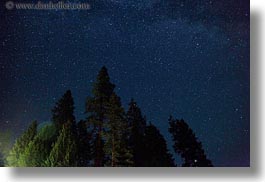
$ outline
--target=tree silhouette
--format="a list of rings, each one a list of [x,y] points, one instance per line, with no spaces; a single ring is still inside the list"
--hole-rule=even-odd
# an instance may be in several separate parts
[[[6,160],[4,159],[8,146],[8,141],[4,144],[1,138],[5,138],[0,136],[0,166],[6,165],[16,167],[22,167],[26,166],[31,167],[71,167],[78,166],[82,167],[89,166],[102,166],[123,167],[127,166],[148,167],[171,167],[176,166],[173,158],[168,149],[167,144],[165,139],[156,126],[152,124],[146,125],[146,120],[136,102],[131,98],[127,114],[122,105],[120,97],[114,91],[115,85],[110,82],[110,79],[106,68],[103,66],[99,72],[92,91],[93,95],[86,100],[86,112],[88,116],[86,120],[82,120],[76,123],[74,115],[74,101],[70,90],[68,89],[52,110],[52,123],[44,125],[37,130],[37,121],[32,122],[26,131],[18,138],[7,156]],[[171,134],[174,143],[173,147],[176,153],[180,155],[184,160],[183,167],[209,167],[213,166],[211,162],[206,156],[201,143],[197,139],[193,131],[184,120],[177,120],[170,117],[168,130]]]
[[[129,102],[129,107],[126,117],[127,115],[127,119],[131,132],[129,138],[129,145],[132,150],[134,166],[144,166],[144,141],[144,136],[146,124],[146,120],[145,119],[142,115],[140,108],[138,107],[136,102],[132,99],[131,100],[130,104]]]
[[[144,166],[149,167],[173,167],[174,165],[174,161],[171,154],[168,151],[166,142],[164,138],[156,127],[152,124],[148,125],[145,130],[145,135],[144,139],[145,143],[145,151]]]
[[[126,133],[127,135],[128,126],[125,115],[125,112],[121,104],[120,98],[114,93],[113,93],[110,98],[110,99],[107,111],[107,115],[108,121],[106,124],[106,129],[105,134],[106,142],[104,147],[106,155],[107,155],[110,160],[107,164],[113,167],[118,166],[131,166],[132,164],[132,157],[131,152],[128,147],[127,144],[126,137],[127,139]]]
[[[75,123],[74,110],[74,101],[70,90],[67,90],[60,100],[57,102],[55,106],[52,110],[52,120],[56,128],[58,133],[59,133],[62,128],[63,125],[67,122],[72,122],[73,124]]]
[[[169,132],[171,133],[174,144],[173,146],[176,153],[180,154],[184,161],[183,167],[211,167],[213,166],[211,162],[206,156],[203,149],[202,150],[202,146],[201,142],[197,141],[197,137],[196,139],[194,132],[192,130],[184,120],[174,120],[172,116],[170,116],[169,121]]]
[[[83,167],[88,166],[91,159],[91,134],[88,132],[87,127],[86,121],[81,120],[77,125],[77,137],[78,135],[77,142],[77,148],[78,164],[76,164],[80,167]]]
[[[102,67],[98,74],[96,82],[94,84],[93,91],[92,89],[93,97],[88,97],[86,104],[86,113],[88,113],[88,122],[92,125],[93,147],[93,152],[94,166],[98,167],[99,166],[104,166],[104,152],[103,148],[104,144],[102,137],[103,131],[104,130],[103,126],[107,121],[106,113],[109,101],[109,99],[113,92],[115,85],[110,82],[110,80],[106,67]]]

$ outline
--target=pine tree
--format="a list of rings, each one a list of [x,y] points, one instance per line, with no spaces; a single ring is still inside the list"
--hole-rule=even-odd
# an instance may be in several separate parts
[[[184,120],[174,120],[171,115],[169,119],[169,126],[170,124],[169,132],[171,133],[174,144],[173,146],[176,153],[180,154],[181,156],[184,160],[185,161],[183,165],[185,167],[211,167],[213,166],[211,162],[206,156],[204,151],[202,148],[202,144],[197,139],[193,131],[192,130]]]
[[[83,167],[88,166],[91,159],[91,135],[88,131],[87,128],[88,128],[85,121],[81,120],[82,121],[78,122],[77,127],[78,138],[77,143],[77,148],[78,164],[76,164],[80,167]]]
[[[129,102],[129,107],[128,111],[126,115],[129,126],[131,130],[131,132],[129,138],[129,145],[132,150],[133,157],[133,161],[134,165],[135,166],[139,167],[144,166],[144,151],[144,136],[146,124],[146,120],[142,115],[140,108],[138,107],[136,102],[132,99],[130,103]]]
[[[113,167],[120,166],[131,166],[132,164],[132,156],[131,152],[128,147],[127,142],[127,137],[129,136],[126,136],[128,130],[128,126],[125,115],[125,112],[121,104],[120,98],[114,93],[113,93],[110,98],[109,105],[107,111],[107,115],[108,121],[106,124],[105,138],[106,140],[105,147],[104,145],[105,152],[110,162],[106,164]]]
[[[174,165],[174,161],[171,154],[169,152],[167,148],[166,140],[164,138],[161,134],[159,130],[152,124],[150,124],[150,125],[146,127],[145,134],[145,155],[144,166],[149,167],[173,167]]]
[[[48,153],[47,149],[42,140],[38,137],[37,136],[34,140],[30,142],[28,146],[21,155],[20,159],[19,157],[19,162],[20,166],[27,167],[42,167],[49,153]]]
[[[93,90],[93,97],[89,97],[87,100],[86,105],[86,113],[88,113],[88,120],[90,124],[91,124],[93,128],[92,129],[93,135],[92,133],[93,141],[93,152],[94,166],[104,166],[104,160],[105,157],[103,148],[104,144],[102,137],[103,131],[104,130],[103,126],[107,121],[106,112],[108,105],[109,99],[113,92],[115,85],[110,82],[110,79],[106,68],[102,67],[97,77],[97,79],[94,85]]]
[[[133,157],[132,150],[129,148],[128,143],[125,139],[125,136],[122,137],[124,137],[121,141],[118,148],[117,149],[117,153],[118,155],[116,157],[117,163],[116,161],[116,166],[119,167],[133,167],[134,165],[133,161]]]
[[[56,104],[54,108],[52,110],[52,120],[57,130],[57,133],[59,133],[65,123],[70,121],[71,122],[74,124],[75,123],[74,110],[74,101],[70,90],[67,90],[65,94],[62,97]]]
[[[20,158],[20,163],[22,166],[33,167],[43,167],[45,166],[45,162],[49,155],[52,148],[52,144],[55,142],[56,138],[56,129],[54,125],[53,124],[49,124],[44,126],[43,126],[34,138],[25,149]]]
[[[46,161],[46,166],[53,167],[73,167],[77,166],[77,147],[75,135],[72,131],[71,125],[72,127],[72,125],[71,121],[70,121],[65,124],[64,124],[59,136],[51,151],[49,156],[47,160]]]
[[[18,167],[23,166],[23,163],[21,163],[20,159],[25,150],[28,146],[31,141],[33,140],[37,133],[37,121],[33,121],[27,130],[23,133],[21,137],[19,137],[16,141],[7,158],[7,162],[8,166],[14,167]]]

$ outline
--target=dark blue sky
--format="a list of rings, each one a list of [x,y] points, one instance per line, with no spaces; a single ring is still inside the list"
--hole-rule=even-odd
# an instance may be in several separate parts
[[[43,123],[49,121],[51,116],[50,111],[54,104],[67,89],[71,89],[75,100],[75,114],[78,119],[86,118],[83,114],[86,97],[91,94],[91,87],[100,68],[104,65],[108,68],[111,81],[116,84],[116,91],[121,98],[125,109],[132,96],[136,101],[149,121],[156,125],[166,138],[171,149],[170,136],[167,131],[168,127],[167,120],[170,114],[179,119],[183,118],[191,127],[202,142],[208,156],[215,166],[249,166],[250,147],[249,132],[250,128],[249,67],[249,1],[243,0],[221,1],[202,0],[198,1],[186,0],[98,0],[88,1],[91,5],[91,10],[70,11],[64,10],[5,10],[1,3],[0,40],[0,78],[1,90],[0,97],[0,130],[10,129],[16,134],[22,132],[33,119]]]

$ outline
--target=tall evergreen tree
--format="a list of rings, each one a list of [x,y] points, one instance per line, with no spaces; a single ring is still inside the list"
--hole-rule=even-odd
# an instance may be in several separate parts
[[[56,104],[54,108],[52,110],[52,120],[56,128],[58,133],[59,133],[62,128],[63,124],[64,124],[67,122],[72,122],[74,126],[75,121],[74,112],[74,101],[70,90],[67,90],[65,94],[62,97]]]
[[[110,162],[106,164],[113,167],[120,166],[131,166],[133,162],[132,159],[132,155],[127,144],[127,138],[126,134],[128,134],[127,130],[129,130],[125,115],[125,112],[121,104],[120,98],[114,93],[113,93],[110,98],[109,105],[107,111],[107,115],[108,121],[106,124],[105,138],[106,142],[104,147],[106,155],[108,156],[109,161]]]
[[[20,167],[24,165],[20,163],[20,159],[25,150],[28,146],[29,144],[34,138],[37,133],[37,121],[33,121],[29,127],[16,141],[7,158],[7,162],[8,166],[15,167]]]
[[[49,156],[46,162],[46,166],[53,167],[73,167],[77,166],[77,147],[75,134],[72,131],[72,127],[71,129],[72,124],[71,121],[70,121],[65,124],[64,124],[59,136],[51,151]]]
[[[93,139],[93,152],[94,166],[104,166],[104,152],[103,148],[104,144],[102,136],[104,130],[103,126],[107,121],[106,113],[109,101],[109,99],[113,92],[115,85],[110,82],[110,80],[106,67],[102,67],[98,75],[92,91],[93,93],[93,97],[89,97],[87,100],[86,105],[86,113],[88,113],[88,120],[91,125],[92,125]]]
[[[170,127],[169,128],[169,132],[171,133],[174,144],[173,146],[176,153],[180,154],[181,156],[184,160],[185,161],[183,165],[185,167],[211,167],[213,166],[211,161],[207,158],[203,149],[202,146],[201,142],[198,141],[193,131],[192,130],[184,120],[174,120],[172,116],[169,119],[169,123]]]
[[[145,134],[145,151],[144,166],[149,167],[173,167],[174,165],[174,161],[171,154],[169,152],[167,148],[166,140],[164,138],[161,134],[159,130],[152,124],[150,124],[150,125],[146,127]]]
[[[129,126],[131,130],[131,132],[129,138],[129,145],[132,150],[134,166],[135,166],[139,167],[144,166],[144,151],[144,136],[146,124],[146,120],[142,115],[140,108],[138,107],[136,102],[132,99],[130,103],[129,104],[129,108],[126,115]]]
[[[77,133],[78,137],[77,142],[77,152],[78,160],[77,165],[80,167],[84,167],[89,165],[91,158],[91,134],[88,132],[87,127],[88,129],[86,122],[82,120],[77,124]]]

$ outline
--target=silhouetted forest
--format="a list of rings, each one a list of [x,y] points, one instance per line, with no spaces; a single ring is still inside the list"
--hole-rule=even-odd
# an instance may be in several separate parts
[[[131,99],[127,112],[122,106],[120,97],[115,92],[115,85],[111,82],[106,68],[102,67],[98,74],[93,86],[92,93],[87,99],[85,109],[87,117],[77,122],[74,115],[74,100],[70,90],[67,90],[62,97],[55,105],[52,111],[52,123],[39,126],[37,121],[33,121],[27,129],[15,142],[11,149],[5,156],[0,153],[0,166],[35,167],[72,167],[76,166],[83,167],[91,166],[98,167],[106,166],[119,167],[172,167],[176,166],[191,167],[209,167],[213,166],[211,162],[206,156],[201,143],[198,140],[192,130],[184,120],[175,119],[170,115],[168,130],[172,136],[174,153],[175,152],[182,157],[184,164],[177,164],[169,150],[166,140],[155,125],[151,123],[147,124],[147,120],[134,100]]]

